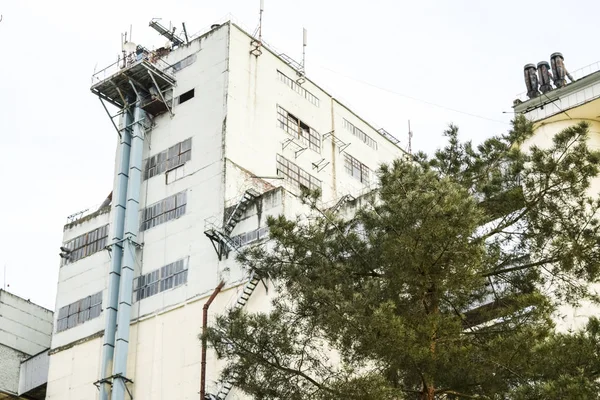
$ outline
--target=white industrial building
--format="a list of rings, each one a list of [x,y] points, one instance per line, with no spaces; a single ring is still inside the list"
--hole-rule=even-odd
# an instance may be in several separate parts
[[[52,333],[53,313],[49,310],[1,289],[0,290],[0,399],[22,399],[41,400],[45,399],[48,371],[48,353]]]
[[[323,208],[349,203],[373,189],[378,166],[405,154],[391,135],[372,126],[305,76],[303,63],[297,63],[231,23],[213,26],[210,31],[190,40],[178,37],[154,21],[151,26],[169,39],[170,45],[152,51],[125,42],[123,56],[117,63],[94,75],[91,91],[102,99],[115,123],[115,130],[105,132],[108,140],[120,139],[115,159],[114,189],[102,208],[65,225],[48,378],[47,399],[200,399],[202,349],[198,336],[202,330],[204,304],[222,280],[226,283],[210,304],[209,319],[231,307],[242,306],[251,311],[269,307],[269,295],[264,284],[245,274],[234,261],[233,253],[241,247],[267,238],[266,216],[282,214],[290,218],[305,211],[298,197],[301,187],[321,189]],[[232,399],[244,397],[233,388],[217,383],[220,365],[209,348],[206,358],[206,396]]]

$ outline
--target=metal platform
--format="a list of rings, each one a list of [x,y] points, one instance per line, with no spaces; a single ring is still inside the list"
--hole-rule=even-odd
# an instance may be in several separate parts
[[[142,59],[131,64],[123,68],[119,68],[120,61],[94,74],[92,79],[94,83],[91,87],[91,91],[102,99],[119,108],[123,108],[127,106],[127,99],[135,99],[137,96],[136,90],[147,96],[153,87],[158,89],[161,95],[174,86],[176,82],[175,78],[171,75],[165,72],[161,65],[151,62],[147,59]]]

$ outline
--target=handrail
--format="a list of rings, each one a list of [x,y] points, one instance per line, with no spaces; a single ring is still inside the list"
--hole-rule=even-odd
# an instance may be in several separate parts
[[[91,78],[91,84],[93,85],[96,83],[101,82],[113,75],[121,69],[131,66],[142,61],[147,61],[154,65],[159,69],[164,72],[173,66],[162,59],[162,56],[156,51],[150,51],[144,48],[142,57],[138,59],[135,53],[131,53],[124,57],[120,56],[118,57],[117,61],[94,73]],[[124,61],[126,66],[120,66]]]

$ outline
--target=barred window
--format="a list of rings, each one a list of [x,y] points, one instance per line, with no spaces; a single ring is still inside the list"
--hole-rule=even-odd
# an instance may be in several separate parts
[[[268,236],[269,231],[268,227],[264,227],[252,231],[246,232],[236,236],[232,237],[231,239],[235,247],[238,248],[249,244],[255,242]]]
[[[186,191],[184,191],[168,197],[160,201],[149,206],[142,210],[142,221],[140,229],[143,231],[169,221],[180,217],[186,213],[187,195]]]
[[[71,263],[100,251],[106,247],[108,238],[108,225],[104,225],[89,232],[79,236],[65,243],[64,247],[68,248],[71,251],[68,258],[64,259],[64,264]]]
[[[320,134],[281,107],[277,105],[278,119],[278,126],[294,137],[299,139],[304,144],[313,150],[319,153],[321,152],[321,138]]]
[[[146,180],[154,176],[158,175],[182,165],[191,159],[191,143],[192,139],[189,138],[184,141],[177,144],[145,160],[144,165],[144,170],[143,179]]]
[[[57,332],[61,332],[74,327],[94,318],[100,316],[102,309],[102,292],[98,292],[70,304],[59,309],[57,321]]]
[[[320,106],[320,101],[317,97],[301,86],[295,81],[279,71],[277,71],[279,80],[285,84],[289,87],[294,91],[306,99],[312,104],[318,107]]]
[[[365,143],[370,147],[376,150],[378,149],[378,147],[377,142],[361,130],[348,121],[349,120],[344,119],[344,123],[343,124],[344,128],[348,130],[355,136]]]
[[[367,184],[369,183],[369,168],[365,165],[360,162],[355,158],[345,153],[345,159],[344,166],[347,173],[357,179],[361,182]]]
[[[153,271],[149,272],[134,279],[134,297],[135,301],[139,301],[143,299],[164,291],[180,286],[187,283],[189,258],[178,260]]]
[[[277,165],[277,175],[283,177],[287,181],[312,190],[321,189],[321,181],[308,173],[297,165],[278,154],[276,159]]]

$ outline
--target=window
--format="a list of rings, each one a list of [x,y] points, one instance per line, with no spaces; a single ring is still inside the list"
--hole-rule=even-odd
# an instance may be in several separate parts
[[[290,161],[280,155],[277,155],[277,175],[283,177],[287,181],[312,190],[321,189],[321,181],[308,173]]]
[[[277,105],[278,119],[278,125],[289,134],[296,138],[300,139],[301,142],[313,150],[319,153],[321,152],[321,138],[320,134],[281,107]]]
[[[347,173],[357,179],[361,182],[365,184],[369,184],[369,171],[368,167],[363,164],[353,157],[345,153],[345,159],[344,166]]]
[[[239,248],[248,244],[255,242],[268,236],[269,231],[268,227],[264,227],[252,231],[246,232],[236,236],[232,237],[231,239],[235,247]]]
[[[172,68],[173,72],[177,72],[186,67],[194,63],[195,62],[197,57],[196,54],[193,54],[189,56],[172,65]]]
[[[193,98],[195,94],[195,90],[193,89],[190,90],[182,94],[178,97],[178,104],[181,104]]]
[[[59,309],[57,323],[57,332],[61,332],[74,327],[94,318],[100,316],[102,309],[102,291],[86,297]]]
[[[160,268],[138,277],[134,279],[134,299],[138,301],[156,294],[187,283],[189,257],[185,259],[181,259]]]
[[[277,70],[279,80],[285,84],[297,93],[309,101],[309,102],[318,107],[320,106],[320,101],[318,98],[298,84],[298,83],[281,72]]]
[[[142,212],[142,221],[140,229],[143,231],[168,221],[176,219],[185,214],[187,201],[187,195],[186,191],[184,191],[168,197],[145,208]]]
[[[378,147],[377,142],[361,130],[348,121],[349,120],[344,119],[344,123],[343,124],[345,129],[349,130],[352,134],[368,145],[370,147],[376,150],[377,150]]]
[[[145,160],[144,165],[144,172],[143,179],[146,180],[154,176],[158,175],[182,165],[191,159],[191,146],[192,138],[189,138],[184,141],[177,144]]]
[[[68,259],[65,259],[64,264],[71,263],[102,250],[106,247],[108,236],[108,225],[103,226],[95,229],[85,234],[79,236],[64,244],[64,247],[68,248],[71,252]]]

